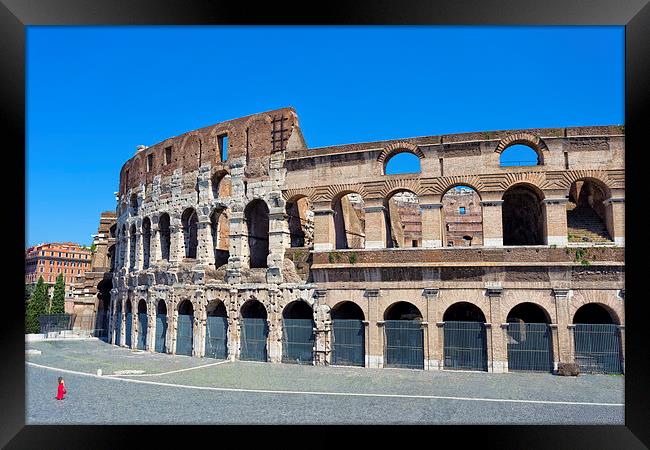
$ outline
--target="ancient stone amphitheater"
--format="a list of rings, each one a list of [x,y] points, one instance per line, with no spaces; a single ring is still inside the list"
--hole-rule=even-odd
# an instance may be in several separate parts
[[[111,275],[103,280],[96,306],[104,338],[113,344],[149,351],[205,357],[276,362],[442,370],[458,369],[498,372],[519,370],[556,371],[566,363],[577,363],[584,372],[623,372],[624,366],[624,127],[610,126],[495,131],[409,138],[308,149],[293,108],[285,108],[220,123],[173,137],[149,147],[141,146],[121,169],[117,209],[109,235],[116,243],[107,249]],[[535,153],[535,161],[507,165],[501,160],[509,149],[523,145]],[[419,169],[395,175],[387,169],[393,157],[409,157]]]

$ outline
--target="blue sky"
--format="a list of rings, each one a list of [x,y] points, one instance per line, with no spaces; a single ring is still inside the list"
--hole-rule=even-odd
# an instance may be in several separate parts
[[[285,106],[295,107],[309,147],[448,133],[521,128],[624,124],[624,27],[156,27],[29,27],[27,33],[26,245],[52,241],[71,241],[90,244],[102,210],[114,210],[119,171],[123,163],[134,154],[137,144],[152,145],[168,137],[222,121]]]

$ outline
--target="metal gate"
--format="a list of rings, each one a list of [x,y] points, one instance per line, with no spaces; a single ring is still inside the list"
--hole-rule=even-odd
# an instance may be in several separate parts
[[[138,313],[139,329],[137,343],[137,348],[141,350],[146,350],[147,321],[147,313]]]
[[[97,314],[96,324],[95,325],[94,336],[102,340],[107,341],[108,335],[108,320],[109,316],[107,310],[100,309]]]
[[[314,333],[314,323],[312,319],[283,319],[283,337],[282,342],[283,346],[282,361],[286,363],[309,364],[313,364],[313,354],[315,342]]]
[[[126,316],[125,337],[125,345],[130,348],[131,346],[131,341],[132,335],[131,337],[132,329],[132,313],[127,311]]]
[[[444,368],[449,369],[487,371],[487,346],[486,329],[484,323],[478,322],[452,321],[448,321],[444,323]]]
[[[121,308],[119,302],[116,314],[115,339],[115,345],[120,346],[121,344],[121,339],[122,319]]]
[[[178,323],[176,345],[176,355],[185,355],[190,356],[192,355],[193,333],[193,315],[184,315],[178,314]]]
[[[155,352],[166,353],[166,344],[165,342],[166,338],[167,324],[167,320],[166,315],[162,314],[158,314],[156,317],[155,340]]]
[[[614,324],[576,324],[574,329],[575,349],[575,360],[579,367],[581,372],[590,373],[613,373],[615,374],[622,373],[620,333],[618,326]]]
[[[362,320],[353,320],[349,319],[341,320],[337,319],[332,321],[332,365],[359,366],[363,367],[365,364],[365,328]]]
[[[241,337],[240,346],[241,344],[240,360],[257,361],[267,361],[267,348],[268,326],[266,319],[254,318],[241,318]]]
[[[228,326],[227,317],[209,316],[208,315],[206,325],[205,356],[208,357],[220,359],[227,359],[227,334]]]
[[[551,372],[553,369],[553,363],[551,345],[551,330],[547,323],[510,323],[507,328],[508,369],[514,371],[528,371]]]
[[[424,351],[423,347],[424,343],[423,332],[420,321],[411,320],[386,320],[384,323],[385,343],[385,354],[386,356],[385,367],[389,367],[419,369],[424,369]]]

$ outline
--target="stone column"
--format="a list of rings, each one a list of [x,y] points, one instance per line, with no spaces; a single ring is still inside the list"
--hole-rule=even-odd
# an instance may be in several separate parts
[[[285,251],[285,246],[289,245],[290,240],[289,233],[288,223],[286,219],[286,215],[284,203],[280,198],[275,200],[280,202],[280,206],[270,208],[269,217],[269,254],[267,258],[267,271],[266,275],[267,283],[282,283],[283,279],[282,270]]]
[[[365,216],[365,249],[382,248],[386,248],[387,246],[385,242],[387,233],[386,214],[386,209],[383,205],[383,198],[372,198],[366,200],[364,208]]]
[[[487,200],[480,202],[482,208],[483,228],[483,242],[485,247],[496,247],[503,246],[502,208],[503,200]]]
[[[197,238],[198,242],[197,251],[197,257],[198,263],[203,265],[214,264],[214,253],[211,230],[211,224],[209,216],[203,215],[198,216],[197,231]]]
[[[551,291],[554,298],[556,308],[557,326],[557,350],[558,354],[557,358],[558,362],[573,362],[573,350],[572,341],[569,328],[570,323],[568,303],[570,298],[570,290],[565,288],[555,288]]]
[[[278,363],[282,361],[282,336],[283,330],[281,313],[275,311],[267,312],[267,318],[269,331],[267,345],[267,356],[269,362]],[[281,305],[281,292],[275,288],[268,291],[269,296],[274,298],[270,301],[276,305]]]
[[[427,324],[427,332],[425,337],[427,345],[426,354],[425,369],[432,370],[440,370],[441,366],[441,358],[439,358],[438,346],[440,345],[440,341],[436,324],[437,310],[437,300],[439,293],[439,288],[425,288],[423,291],[423,295],[427,302],[427,316],[426,320]]]
[[[558,369],[558,366],[560,361],[559,357],[560,353],[559,338],[558,328],[558,324],[549,324],[552,342],[553,362],[553,370],[555,373]]]
[[[123,247],[124,249],[122,262],[123,260],[123,266],[127,271],[127,273],[130,269],[130,232],[128,228],[127,229],[124,238],[123,243]]]
[[[368,332],[368,351],[366,354],[367,367],[379,368],[383,367],[383,319],[378,315],[380,290],[378,289],[366,289],[363,296],[367,298],[368,310],[368,315],[367,320],[369,321]]]
[[[241,324],[239,306],[237,300],[237,289],[231,289],[228,291],[229,301],[227,305],[228,309],[228,330],[227,353],[227,359],[232,361],[239,359],[240,349],[240,330]]]
[[[147,324],[148,326],[146,340],[146,351],[151,352],[155,352],[155,346],[156,324],[156,303],[155,299],[152,301],[147,301]]]
[[[616,245],[625,245],[625,202],[623,197],[611,197],[603,202],[606,206],[606,222],[609,234],[614,241]]]
[[[334,219],[334,213],[329,202],[314,202],[314,251],[328,251],[334,249],[336,240],[335,236]]]
[[[160,242],[160,233],[158,221],[158,218],[154,216],[156,219],[152,218],[151,225],[150,250],[150,260],[149,267],[156,266],[162,259],[161,249]]]
[[[422,225],[422,247],[427,248],[437,248],[443,246],[443,232],[442,232],[444,225],[442,222],[442,204],[437,196],[422,196],[420,199],[420,205]]]
[[[136,271],[143,270],[144,266],[143,247],[143,236],[141,230],[141,225],[139,222],[136,226],[136,235],[135,233],[136,245],[135,252],[136,262],[134,267]]]
[[[434,349],[434,355],[433,357],[439,361],[439,370],[444,370],[444,322],[440,321],[441,322],[436,322],[436,332],[438,340],[438,345]]]
[[[621,355],[621,364],[622,372],[625,373],[625,327],[624,325],[620,325],[618,326],[620,333]]]
[[[490,313],[489,322],[486,326],[486,330],[488,345],[488,371],[498,373],[508,372],[508,368],[507,349],[505,345],[507,341],[506,330],[498,325],[502,323],[501,318],[501,310],[500,306],[503,290],[501,286],[496,284],[486,286],[486,294],[490,301]]]
[[[207,312],[201,300],[197,308],[193,303],[194,310],[193,313],[193,335],[192,356],[197,357],[204,357],[205,353],[205,336],[207,321]]]
[[[331,350],[330,346],[331,340],[331,320],[329,307],[325,303],[326,290],[322,289],[316,289],[313,294],[314,300],[314,320],[315,326],[314,331],[315,335],[314,358],[314,365],[329,365],[331,362]]]
[[[180,218],[175,216],[170,216],[170,248],[169,263],[177,263],[183,260],[184,256],[184,241],[182,232],[182,228]]]
[[[543,200],[544,208],[544,216],[545,220],[544,225],[544,230],[546,238],[546,244],[551,245],[566,246],[568,242],[567,217],[566,204],[569,201],[565,198],[548,198]]]

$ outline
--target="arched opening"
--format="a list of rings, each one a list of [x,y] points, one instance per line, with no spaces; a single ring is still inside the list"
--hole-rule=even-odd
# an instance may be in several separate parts
[[[135,193],[131,195],[130,200],[130,205],[133,211],[133,214],[136,215],[138,214],[138,202],[137,193],[136,195]]]
[[[115,253],[116,245],[114,244],[108,248],[107,252],[108,264],[108,268],[109,266],[111,272],[115,271]]]
[[[579,308],[575,313],[573,321],[574,325],[575,361],[579,366],[581,372],[590,373],[622,373],[623,367],[622,363],[621,340],[619,327],[617,324],[618,320],[613,313],[604,306],[596,303],[588,303]]]
[[[386,230],[387,235],[386,240],[386,247],[391,248],[397,248],[422,247],[422,218],[420,210],[419,198],[415,193],[405,190],[401,190],[396,192],[384,201],[385,210]]]
[[[205,346],[205,356],[218,359],[226,359],[228,354],[227,346],[228,326],[227,312],[224,303],[221,301],[211,302],[207,307],[206,333]]]
[[[567,205],[567,218],[568,242],[611,242],[612,240],[606,225],[606,208],[604,201],[608,196],[606,192],[606,188],[590,180],[579,180],[572,183],[570,187]]]
[[[198,239],[197,233],[198,221],[198,217],[196,212],[193,208],[189,208],[184,211],[181,218],[185,252],[185,258],[192,259],[196,259],[197,255]]]
[[[403,151],[401,152],[395,153],[387,159],[384,168],[384,174],[387,175],[399,174],[416,173],[421,173],[420,158],[416,155],[407,151]]]
[[[471,187],[462,185],[458,185],[448,190],[442,197],[442,219],[444,226],[443,242],[447,246],[451,247],[466,246],[478,246],[483,245],[483,230],[482,219],[483,217],[479,194]]]
[[[269,254],[269,209],[265,202],[259,199],[255,199],[248,204],[244,211],[246,232],[247,236],[249,263],[249,268],[263,268],[267,267],[267,258]]]
[[[361,249],[365,247],[365,220],[364,203],[363,199],[359,194],[353,193],[349,193],[336,198],[333,202],[335,238],[335,247],[338,249]]]
[[[116,238],[117,228],[117,224],[113,224],[109,229],[109,232],[110,238]]]
[[[138,304],[138,330],[137,349],[142,350],[146,350],[148,324],[147,309],[145,300],[141,299]]]
[[[526,185],[518,184],[508,189],[503,196],[502,213],[503,235],[503,245],[543,245],[545,240],[543,230],[544,226],[542,202],[541,196],[532,188]]]
[[[149,268],[150,262],[151,226],[151,222],[149,218],[145,218],[142,223],[143,253],[143,268],[145,269]]]
[[[121,301],[118,300],[116,303],[115,324],[115,346],[121,346],[122,340],[121,336],[122,326],[122,310]]]
[[[479,307],[468,302],[460,302],[452,305],[446,310],[443,316],[444,328],[444,369],[487,371],[487,337],[485,325],[485,316]]]
[[[131,301],[127,300],[125,304],[125,343],[126,347],[131,348],[132,344],[132,322],[133,322]]]
[[[229,222],[226,209],[215,209],[210,216],[210,224],[211,234],[214,252],[215,267],[220,267],[228,262],[229,254]]]
[[[96,323],[95,327],[96,331],[95,335],[102,340],[107,341],[109,336],[108,330],[109,308],[111,295],[110,294],[112,287],[112,281],[109,279],[104,279],[98,283],[97,288],[98,305],[97,310]]]
[[[385,359],[385,367],[424,369],[424,333],[421,325],[422,315],[416,306],[408,302],[401,301],[390,305],[384,313]]]
[[[211,186],[212,196],[214,200],[221,199],[231,196],[231,188],[230,175],[225,171],[218,171],[213,174],[211,181]]]
[[[294,301],[286,305],[283,311],[283,333],[282,342],[283,346],[282,361],[286,363],[309,364],[313,364],[313,350],[315,339],[313,330],[315,326],[313,318],[313,309],[305,301]]]
[[[550,319],[545,310],[537,304],[527,302],[516,305],[507,315],[507,333],[508,369],[514,371],[528,371],[551,372],[553,368],[553,362],[551,332],[549,325]]]
[[[267,361],[267,348],[268,332],[267,313],[265,307],[257,300],[251,299],[242,305],[241,310],[241,344],[240,359],[252,361]]]
[[[166,261],[169,261],[170,255],[170,236],[170,216],[166,213],[162,213],[159,219],[159,232],[160,238],[161,258]]]
[[[287,202],[286,207],[286,211],[290,235],[290,247],[313,247],[314,217],[313,208],[311,203],[307,197],[301,197],[295,200]]]
[[[167,318],[167,308],[164,300],[159,300],[157,305],[156,312],[156,323],[155,344],[155,348],[154,348],[156,352],[164,353],[167,351],[166,344]]]
[[[362,309],[356,304],[350,301],[345,301],[338,304],[330,310],[330,314],[332,321],[332,365],[355,366],[365,367],[365,327],[364,322],[365,318]]]
[[[177,333],[176,346],[176,350],[175,354],[190,356],[192,355],[193,341],[193,304],[188,300],[184,300],[179,304],[178,311]]]
[[[136,247],[137,243],[136,228],[134,224],[130,227],[130,236],[129,240],[130,244],[129,267],[132,271],[136,266]]]
[[[541,164],[541,159],[536,150],[529,146],[524,144],[514,144],[504,149],[500,155],[500,166],[503,167],[528,166],[535,166]]]

